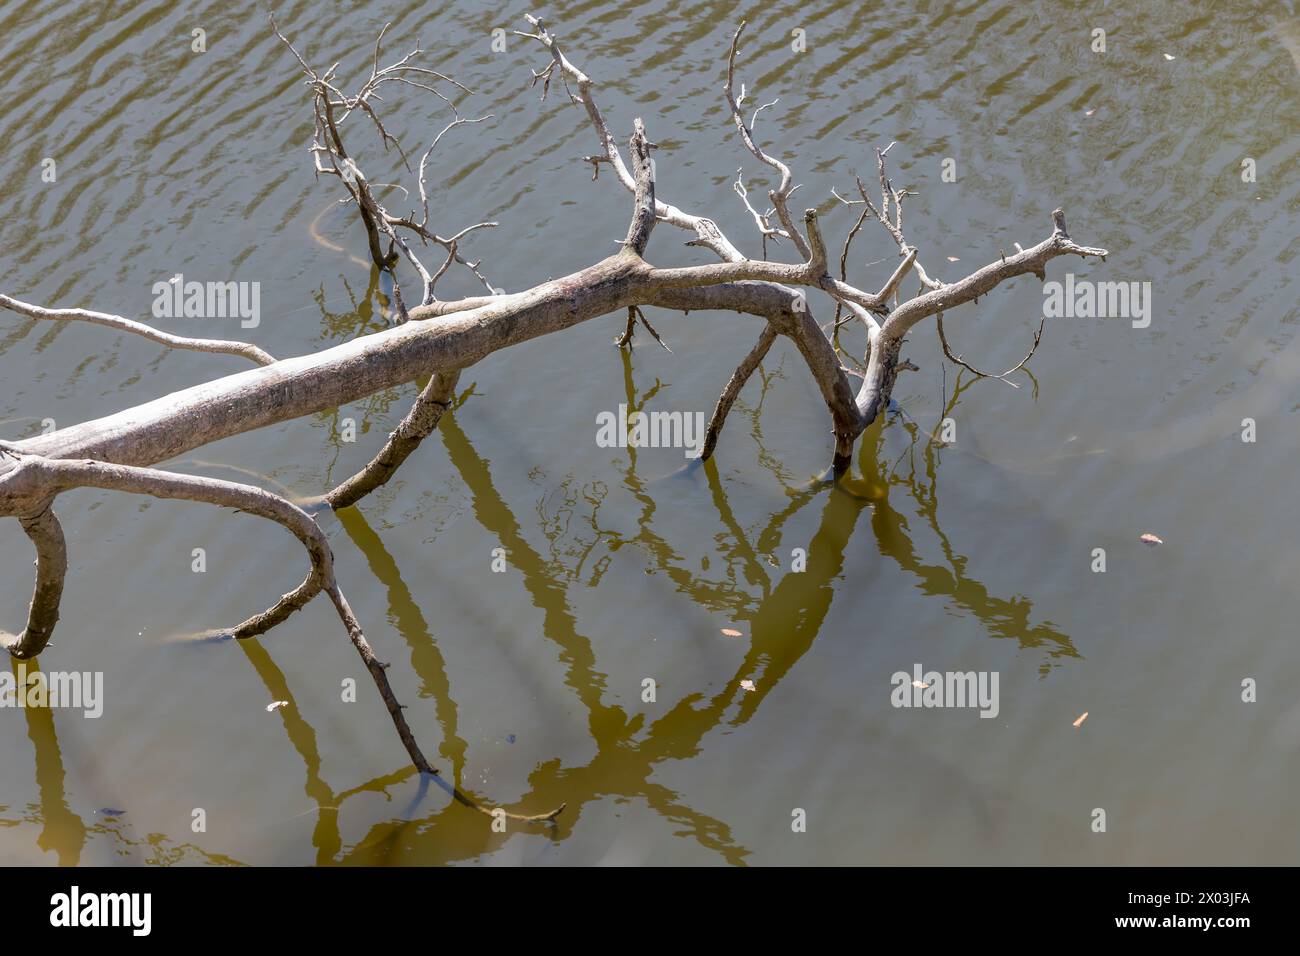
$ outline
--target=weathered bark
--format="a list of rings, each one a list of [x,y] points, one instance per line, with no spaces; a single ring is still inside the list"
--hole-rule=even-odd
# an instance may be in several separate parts
[[[26,627],[17,637],[11,640],[0,631],[0,641],[16,659],[36,658],[48,645],[58,620],[67,564],[66,544],[62,528],[54,513],[51,500],[47,500],[33,515],[20,517],[20,524],[36,547],[36,579]]]
[[[700,458],[707,461],[712,455],[727,415],[743,387],[769,351],[776,338],[776,333],[770,324],[763,329],[758,340],[732,375],[717,402],[707,427],[705,439]]]
[[[641,273],[648,271],[638,258],[616,255],[575,274],[548,282],[524,293],[446,316],[437,322],[412,321],[314,353],[216,379],[106,417],[8,445],[16,451],[53,458],[82,458],[140,466],[152,465],[218,440],[348,403],[436,372],[471,366],[493,352],[637,304]],[[0,514],[13,514],[2,479],[15,467],[14,459],[0,459]],[[426,316],[422,306],[410,311],[413,321]]]
[[[389,436],[380,452],[360,471],[323,496],[321,500],[336,510],[353,505],[370,492],[385,483],[407,458],[437,426],[445,411],[450,407],[459,378],[459,371],[434,373],[419,395],[409,412]]]

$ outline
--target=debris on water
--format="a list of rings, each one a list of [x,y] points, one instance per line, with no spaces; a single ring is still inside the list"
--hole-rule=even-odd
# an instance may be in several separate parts
[[[1091,116],[1096,112],[1096,108],[1085,111],[1085,116]]]
[[[1165,53],[1163,56],[1168,61],[1176,60],[1176,56]]]
[[[1086,720],[1090,713],[1085,711],[1073,722],[1073,726],[1076,728],[1080,727],[1082,723]]]
[[[281,707],[288,706],[289,701],[274,701],[266,706],[266,711],[271,712]]]
[[[912,686],[919,689],[927,689],[931,686],[931,682],[925,682],[918,680],[912,680]]]
[[[756,686],[752,680],[746,679],[740,682],[741,688],[748,692],[752,692],[756,690]]]
[[[516,734],[510,734],[507,738],[507,743],[514,744],[516,741]]]
[[[1160,545],[1164,543],[1162,539],[1156,535],[1151,533],[1143,533],[1140,537],[1141,542],[1153,547]]]
[[[98,809],[96,812],[102,815],[115,817],[125,815],[126,810],[108,807]]]
[[[956,262],[960,261],[958,257],[948,256],[947,259],[951,262]]]
[[[742,632],[733,628],[722,628],[721,632],[724,636],[731,637],[739,637],[744,636]]]

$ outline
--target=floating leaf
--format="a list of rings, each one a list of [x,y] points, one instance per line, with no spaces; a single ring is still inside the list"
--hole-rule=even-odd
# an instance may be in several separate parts
[[[733,628],[722,628],[721,632],[724,636],[731,637],[739,637],[744,636],[742,632]]]
[[[740,682],[741,688],[748,692],[752,692],[756,690],[756,686],[752,680],[746,679]]]
[[[1172,55],[1165,53],[1163,55],[1166,60],[1169,61],[1176,59],[1176,57]]]
[[[958,257],[947,256],[947,260],[951,262],[955,262],[960,261]]]
[[[927,689],[931,686],[931,682],[925,682],[918,680],[912,680],[912,686],[921,689]]]
[[[1085,116],[1089,116],[1093,115],[1096,111],[1096,108],[1092,108],[1094,109],[1090,109],[1085,112]]]
[[[1086,711],[1078,717],[1073,723],[1073,726],[1077,728],[1086,720],[1090,713]]]
[[[271,712],[281,707],[287,706],[289,702],[281,700],[282,701],[274,701],[266,706],[266,711]]]
[[[1144,533],[1140,536],[1140,540],[1144,543],[1152,547],[1160,545],[1164,543],[1162,539],[1156,535],[1151,533]]]

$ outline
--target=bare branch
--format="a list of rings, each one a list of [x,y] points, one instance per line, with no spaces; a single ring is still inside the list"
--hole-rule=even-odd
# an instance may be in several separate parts
[[[259,365],[269,365],[275,362],[275,358],[255,345],[236,341],[192,338],[176,335],[156,329],[143,323],[116,315],[81,309],[51,309],[38,306],[0,294],[0,305],[16,313],[35,319],[57,321],[82,321],[137,335],[159,344],[177,349],[239,356],[250,360]]]
[[[884,333],[894,338],[901,338],[906,331],[923,319],[977,298],[1008,279],[1024,274],[1034,274],[1043,280],[1047,261],[1061,255],[1095,256],[1103,259],[1108,253],[1106,249],[1081,246],[1072,241],[1065,230],[1063,212],[1058,209],[1053,211],[1054,230],[1052,235],[1033,247],[990,264],[956,282],[943,284],[929,292],[907,301],[892,312],[883,327]]]
[[[742,21],[733,36],[729,54],[724,93],[734,122],[745,146],[754,157],[778,172],[781,178],[779,186],[768,193],[774,209],[784,228],[777,233],[782,237],[792,239],[801,256],[807,259],[810,255],[810,250],[793,225],[787,206],[787,200],[793,191],[791,170],[786,164],[764,152],[753,138],[752,124],[746,125],[740,108],[745,96],[743,85],[738,99],[734,91],[734,75],[739,41],[746,24]],[[775,100],[769,103],[754,110],[753,121],[761,111],[775,104]]]
[[[895,270],[877,295],[882,301],[887,299],[895,293],[902,280],[915,264],[918,251],[914,248],[909,248],[905,254],[904,259]]]
[[[1009,380],[1008,376],[1024,367],[1036,351],[1041,340],[1045,325],[1045,318],[1040,321],[1040,325],[1034,335],[1034,341],[1028,353],[1023,360],[1015,366],[1000,374],[983,372],[975,368],[963,360],[962,356],[954,354],[947,340],[943,320],[943,313],[938,313],[936,317],[938,333],[945,356],[954,363],[972,372],[978,377],[998,379],[1015,388],[1019,388],[1018,384]]]
[[[638,319],[658,344],[671,354],[672,350],[648,321],[641,308],[637,306],[629,306],[627,322],[624,332],[613,341],[618,348],[630,347],[636,323]]]
[[[553,35],[549,33],[541,19],[528,14],[524,17],[537,29],[535,33],[514,32],[518,35],[538,41],[552,54],[552,67],[559,68],[566,77],[574,82],[579,92],[571,98],[584,108],[601,144],[604,160],[585,156],[584,161],[596,166],[603,161],[609,164],[619,181],[627,191],[634,192],[636,184],[620,153],[615,139],[594,98],[594,82],[581,70],[565,57]],[[745,258],[710,218],[687,214],[676,207],[657,199],[655,209],[657,218],[677,227],[695,232],[696,238],[690,244],[706,247],[723,259],[732,261]]]
[[[67,568],[66,544],[62,528],[54,513],[51,500],[47,500],[36,513],[20,517],[21,525],[36,548],[36,580],[25,629],[16,638],[0,630],[0,647],[6,648],[13,657],[21,659],[37,657],[47,646],[58,620],[61,600]]]
[[[808,237],[805,247],[809,249],[810,258],[802,264],[789,264],[747,259],[707,265],[654,269],[654,282],[664,287],[686,287],[747,280],[763,280],[781,283],[822,287],[823,280],[834,282],[827,275],[826,248],[819,229],[817,211],[811,208],[805,211],[804,219]]]
[[[639,257],[643,256],[656,220],[653,166],[650,156],[651,145],[647,139],[643,122],[637,117],[634,121],[634,132],[630,142],[630,150],[635,174],[634,213],[623,248]]]
[[[277,522],[295,535],[308,551],[312,564],[314,593],[324,590],[330,595],[354,645],[371,674],[409,756],[421,772],[436,773],[418,747],[388,681],[334,579],[332,556],[326,537],[310,516],[287,500],[257,487],[214,479],[85,460],[59,460],[24,455],[17,469],[0,481],[19,489],[30,488],[41,497],[80,487],[92,487],[160,498],[199,501],[231,508]],[[56,609],[66,563],[57,523],[43,525],[44,550],[54,552],[48,577],[57,573],[57,585],[46,585],[53,594]],[[58,610],[51,618],[47,612],[43,647]],[[20,646],[10,653],[32,652]],[[39,597],[42,578],[38,573],[38,593]]]
[[[361,470],[318,500],[337,510],[356,504],[361,498],[387,482],[401,465],[437,426],[446,410],[450,408],[460,371],[453,370],[447,373],[435,373],[418,396],[408,413],[389,436],[380,452]]]
[[[712,457],[719,436],[727,416],[740,392],[753,373],[759,366],[775,341],[777,333],[769,323],[763,329],[758,340],[729,379],[716,404],[707,427],[705,439],[700,458],[705,461]]]
[[[448,83],[468,94],[469,88],[435,70],[413,65],[409,62],[422,52],[419,46],[390,66],[379,68],[379,55],[389,24],[382,29],[376,43],[370,75],[354,95],[348,96],[331,81],[337,65],[318,75],[280,32],[272,19],[273,29],[302,65],[312,89],[316,130],[311,150],[316,171],[342,178],[350,200],[356,202],[366,232],[372,259],[377,268],[392,273],[400,315],[405,322],[406,312],[395,270],[397,249],[421,277],[420,306],[433,301],[435,281],[447,270],[445,266],[432,275],[405,240],[397,234],[398,227],[412,230],[424,241],[434,241],[448,252],[447,266],[456,261],[471,270],[490,291],[494,288],[479,270],[478,263],[469,263],[459,255],[454,239],[443,239],[427,228],[429,214],[426,176],[429,157],[444,133],[458,125],[483,122],[487,116],[471,120],[460,118],[453,100],[431,85],[410,78],[407,73]],[[409,172],[409,157],[397,139],[391,135],[370,101],[380,99],[376,92],[384,83],[398,83],[430,92],[445,102],[455,118],[434,139],[419,161],[418,188],[421,200],[422,219],[417,224],[412,217],[392,216],[374,196],[372,187],[344,146],[341,127],[350,115],[359,108],[377,130],[384,148],[395,147]],[[389,253],[382,251],[381,234],[389,239]],[[336,116],[336,107],[344,111]]]

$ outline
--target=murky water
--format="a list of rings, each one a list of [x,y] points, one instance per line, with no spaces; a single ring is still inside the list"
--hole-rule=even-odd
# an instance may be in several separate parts
[[[0,709],[0,861],[28,863],[1295,863],[1300,709],[1293,594],[1300,567],[1294,464],[1300,447],[1296,286],[1300,22],[1291,3],[866,3],[656,3],[558,3],[545,10],[571,58],[592,76],[621,141],[639,114],[656,142],[660,196],[713,218],[753,256],[760,243],[732,186],[738,166],[761,194],[773,183],[736,141],[720,92],[729,34],[747,19],[740,74],[760,104],[759,139],[792,164],[836,248],[857,216],[830,196],[875,173],[871,147],[890,143],[895,184],[916,189],[905,219],[926,265],[947,280],[1048,235],[1059,204],[1077,240],[1110,248],[1108,263],[1056,260],[1048,275],[1152,283],[1151,327],[1120,319],[1052,319],[1019,389],[946,370],[931,323],[913,333],[895,415],[866,435],[844,490],[804,487],[831,454],[826,413],[796,352],[779,343],[731,416],[712,467],[676,477],[681,451],[598,448],[595,415],[619,406],[705,412],[759,331],[752,316],[651,312],[671,355],[643,335],[630,359],[611,347],[618,315],[495,355],[461,378],[468,396],[390,485],[355,509],[326,519],[343,584],[430,757],[477,800],[531,814],[568,804],[555,829],[513,826],[507,834],[415,776],[336,619],[321,600],[258,643],[193,644],[186,635],[240,620],[301,580],[303,555],[280,529],[204,506],[77,491],[60,500],[72,558],[62,622],[42,667],[104,672],[105,715]],[[278,356],[301,354],[384,325],[360,229],[311,173],[308,95],[257,4],[7,4],[0,11],[0,290],[29,300],[149,317],[152,283],[170,277],[261,282],[263,322],[160,320],[175,332],[251,339]],[[466,245],[491,281],[513,292],[606,256],[627,228],[629,197],[577,160],[597,147],[582,111],[527,85],[546,54],[518,36],[493,53],[492,29],[523,29],[515,4],[294,3],[280,6],[280,24],[316,62],[358,77],[386,20],[394,53],[421,37],[440,68],[477,91],[463,109],[495,118],[447,136],[431,173],[433,220],[445,234],[489,217],[502,223]],[[97,327],[34,323],[0,312],[3,438],[100,416],[246,366],[236,359],[171,351]],[[414,396],[414,387],[210,446],[173,467],[313,494],[351,473],[373,453]],[[1023,358],[1041,313],[1042,289],[1030,276],[948,316],[952,346],[974,364],[1004,370]],[[892,673],[923,669],[998,673],[1000,712],[892,707]],[[0,559],[0,627],[20,628],[31,586],[29,546],[12,521]],[[431,98],[407,89],[385,102],[387,126],[413,149],[447,122]],[[853,246],[849,276],[874,289],[894,263],[888,238],[868,231]],[[659,265],[708,261],[660,225],[648,254]],[[374,180],[400,174],[371,139],[360,163]],[[470,295],[476,280],[460,270],[439,291]],[[952,446],[927,439],[945,416],[956,425]],[[57,160],[57,183],[40,181],[43,158]],[[206,30],[207,53],[190,52],[192,29]],[[345,679],[360,680],[360,700],[342,701]],[[1090,49],[1094,27],[1108,31],[1105,54]],[[1256,420],[1257,442],[1241,441],[1242,418]]]

